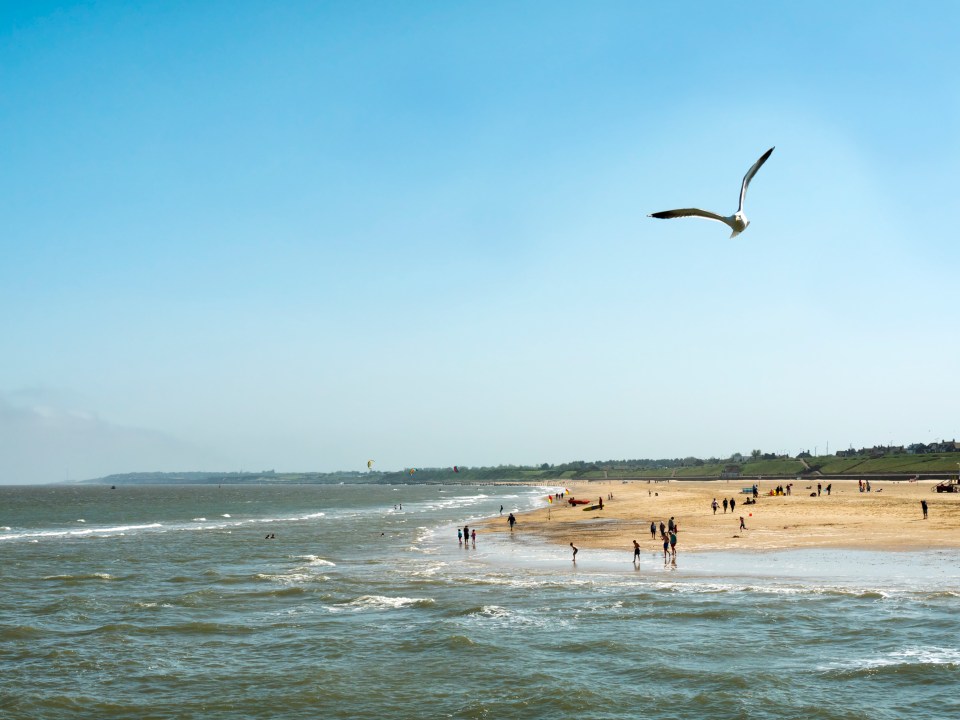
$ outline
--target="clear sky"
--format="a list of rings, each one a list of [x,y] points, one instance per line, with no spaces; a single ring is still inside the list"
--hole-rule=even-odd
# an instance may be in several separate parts
[[[826,449],[960,437],[960,246],[957,229],[960,144],[960,4],[952,2],[667,3],[639,2],[230,2],[3,2],[0,19],[0,482],[48,482],[141,470],[320,470],[459,465],[476,465]],[[771,145],[777,149],[752,183],[746,207],[752,226],[734,241],[717,222],[648,219],[651,212],[690,205],[732,214],[745,170]]]

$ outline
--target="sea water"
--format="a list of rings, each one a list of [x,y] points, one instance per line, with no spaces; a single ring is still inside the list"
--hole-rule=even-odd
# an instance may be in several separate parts
[[[514,512],[540,504],[547,489],[495,486],[120,486],[0,487],[0,717],[7,718],[608,718],[960,718],[960,552],[886,553],[816,550],[774,553],[682,553],[668,566],[642,522],[635,531],[645,553],[635,567],[629,537],[622,552],[596,551],[583,542],[575,565],[566,546],[546,544],[524,532],[522,517],[513,533],[479,532],[476,544],[458,545],[456,527]]]

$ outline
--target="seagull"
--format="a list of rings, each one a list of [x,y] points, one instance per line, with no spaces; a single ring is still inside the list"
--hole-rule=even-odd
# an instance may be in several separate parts
[[[659,212],[651,214],[647,217],[666,219],[682,217],[698,217],[721,222],[729,226],[732,230],[731,239],[743,232],[750,223],[743,211],[745,196],[749,184],[759,169],[770,156],[775,148],[771,147],[753,165],[744,176],[740,192],[739,204],[737,212],[730,216],[723,216],[696,208],[685,208]]]

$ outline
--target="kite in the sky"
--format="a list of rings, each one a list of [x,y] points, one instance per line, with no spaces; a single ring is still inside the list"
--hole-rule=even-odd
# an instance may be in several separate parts
[[[747,172],[743,179],[740,193],[738,211],[734,214],[726,217],[704,210],[693,208],[686,208],[654,213],[648,216],[661,219],[668,219],[682,217],[697,217],[721,222],[729,226],[733,230],[731,238],[735,237],[745,230],[750,223],[743,211],[746,192],[750,182],[759,169],[774,151],[773,146],[761,156],[758,160]]]

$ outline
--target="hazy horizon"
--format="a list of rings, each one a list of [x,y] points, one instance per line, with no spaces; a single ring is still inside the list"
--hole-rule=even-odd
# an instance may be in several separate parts
[[[954,180],[960,159],[960,97],[953,71],[960,57],[956,4],[816,3],[785,7],[764,4],[514,3],[232,3],[139,5],[106,2],[9,5],[0,10],[0,123],[6,139],[0,176],[0,483],[52,482],[144,470],[365,469],[368,458],[384,468],[560,463],[591,458],[722,457],[756,448],[777,452],[960,438],[960,386],[953,380],[960,344],[952,316],[960,304]],[[732,214],[744,171],[772,145],[777,148],[752,183],[745,207],[751,226],[735,240],[717,222],[648,219],[649,212],[692,206]]]

